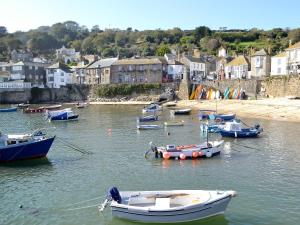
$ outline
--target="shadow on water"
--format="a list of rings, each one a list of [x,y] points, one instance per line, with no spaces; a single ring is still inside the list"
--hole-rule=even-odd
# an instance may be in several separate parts
[[[178,224],[187,225],[228,225],[229,223],[224,216],[225,215],[219,215],[209,218],[203,219],[190,222],[186,222],[180,223]],[[139,222],[121,219],[115,218],[112,219],[112,220],[105,224],[106,225],[135,225],[140,224]],[[153,225],[158,225],[162,223],[144,223],[142,224]]]
[[[0,163],[0,167],[20,168],[24,168],[28,167],[29,168],[41,166],[52,166],[52,164],[49,160],[49,159],[45,157],[40,159],[24,160],[12,162],[1,164]]]

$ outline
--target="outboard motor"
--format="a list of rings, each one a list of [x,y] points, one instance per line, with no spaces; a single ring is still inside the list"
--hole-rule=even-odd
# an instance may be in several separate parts
[[[257,124],[253,127],[258,130],[260,129],[260,125],[258,124]]]
[[[122,200],[121,196],[118,189],[116,187],[112,187],[111,189],[110,187],[109,194],[113,200],[120,204],[121,204]]]

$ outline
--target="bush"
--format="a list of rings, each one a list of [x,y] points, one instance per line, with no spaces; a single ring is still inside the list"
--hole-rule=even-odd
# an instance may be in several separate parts
[[[162,85],[158,84],[110,84],[108,85],[100,85],[97,90],[97,93],[98,97],[113,97],[119,95],[130,95],[134,93],[134,92],[139,94],[144,93],[146,93],[153,89],[160,89]]]

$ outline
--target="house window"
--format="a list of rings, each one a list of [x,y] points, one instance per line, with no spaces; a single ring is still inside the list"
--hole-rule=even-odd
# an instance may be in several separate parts
[[[64,74],[65,73],[61,72],[61,76],[64,76]]]
[[[49,82],[53,82],[54,81],[54,77],[48,77],[48,80]]]
[[[22,70],[22,66],[13,66],[12,69],[14,71],[18,71]]]
[[[64,78],[61,78],[60,82],[61,81],[63,84],[64,82]]]
[[[277,74],[281,74],[281,68],[277,68]]]
[[[280,57],[277,61],[277,64],[280,65],[281,65],[281,61]]]

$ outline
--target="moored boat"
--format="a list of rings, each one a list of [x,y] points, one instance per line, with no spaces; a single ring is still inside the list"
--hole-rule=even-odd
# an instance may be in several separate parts
[[[160,125],[150,124],[138,124],[137,127],[138,130],[153,130],[160,129],[161,127]]]
[[[68,108],[64,109],[55,111],[47,111],[46,113],[49,120],[50,121],[66,121],[77,120],[79,116],[79,115],[74,113],[71,109],[72,108]]]
[[[60,104],[56,105],[54,105],[44,106],[45,110],[56,110],[61,108],[63,106]]]
[[[241,123],[234,120],[235,121],[227,122],[226,122],[223,128],[220,128],[219,132],[222,136],[223,137],[243,138],[259,137],[257,136],[264,130],[259,126],[261,125],[255,125],[254,127],[246,128],[242,128],[242,127]]]
[[[28,108],[30,105],[31,104],[21,103],[17,105],[19,107],[17,108],[25,109],[23,108]]]
[[[10,162],[20,160],[45,157],[47,154],[54,140],[55,136],[48,137],[40,131],[37,131],[31,134],[0,134],[0,163]]]
[[[146,122],[157,121],[158,120],[158,116],[154,115],[151,115],[147,116],[139,117],[138,120],[140,122]]]
[[[86,102],[81,102],[83,103],[77,103],[76,107],[79,108],[85,108],[90,104]]]
[[[174,115],[187,115],[191,113],[191,109],[189,108],[185,108],[187,109],[179,109],[171,110],[170,113]]]
[[[42,113],[46,111],[45,107],[38,107],[36,108],[24,108],[23,111],[25,113]]]
[[[151,104],[142,109],[142,112],[145,113],[154,113],[160,111],[162,111],[162,106],[161,106],[157,104]]]
[[[208,119],[210,114],[213,114],[217,112],[214,110],[210,110],[202,109],[204,110],[199,110],[199,119],[201,120]]]
[[[167,126],[183,126],[184,124],[184,120],[180,120],[182,121],[168,121],[164,122],[164,125]]]
[[[235,119],[236,115],[234,114],[210,114],[209,117],[209,119],[213,120],[228,121]]]
[[[206,124],[202,123],[200,126],[200,128],[202,132],[215,133],[219,133],[221,128],[224,128],[225,124],[223,121],[222,123]]]
[[[150,191],[124,191],[119,192],[117,188],[113,187],[109,191],[108,197],[103,204],[98,207],[100,212],[101,212],[109,205],[112,211],[113,216],[134,221],[150,223],[178,223],[198,220],[220,214],[223,214],[232,198],[237,195],[235,191],[187,190]]]
[[[175,102],[168,102],[163,105],[166,107],[174,107],[178,104]]]
[[[17,107],[12,107],[8,108],[0,108],[0,112],[16,112],[17,111]]]
[[[183,159],[204,158],[209,158],[216,155],[220,154],[221,150],[221,147],[224,141],[222,140],[220,141],[209,141],[199,144],[185,145],[177,146],[173,145],[159,146],[154,146],[150,141],[150,148],[145,154],[146,157],[148,155],[150,151],[154,152],[156,158],[171,159],[178,159],[185,160]]]

